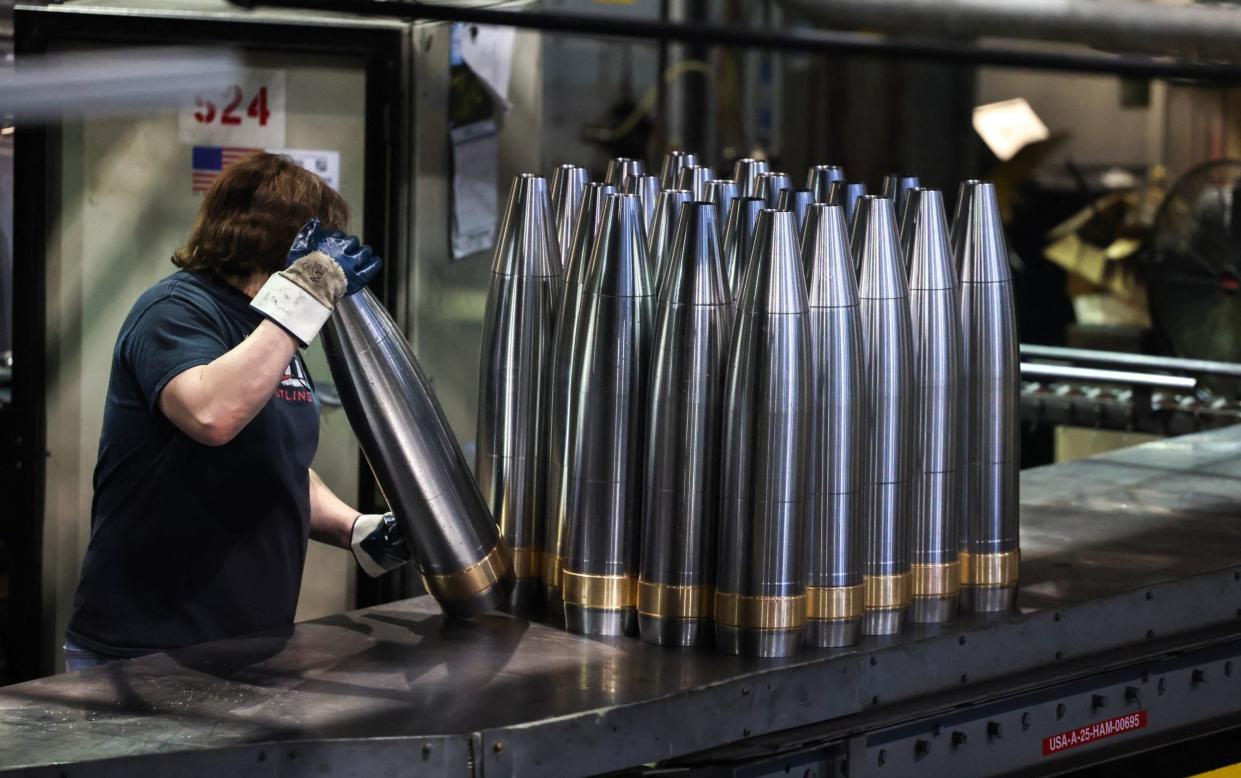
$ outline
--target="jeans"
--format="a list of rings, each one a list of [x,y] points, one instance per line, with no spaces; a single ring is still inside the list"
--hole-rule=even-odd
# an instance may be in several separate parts
[[[72,672],[102,666],[117,660],[111,657],[104,656],[82,647],[67,639],[63,645],[66,672]]]

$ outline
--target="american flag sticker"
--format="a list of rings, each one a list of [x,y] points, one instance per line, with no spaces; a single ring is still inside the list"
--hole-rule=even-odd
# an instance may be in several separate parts
[[[192,192],[197,194],[205,192],[224,169],[251,154],[262,151],[258,148],[203,146],[192,146]]]

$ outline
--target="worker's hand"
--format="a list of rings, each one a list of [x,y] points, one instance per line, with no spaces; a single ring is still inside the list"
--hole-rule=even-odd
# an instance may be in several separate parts
[[[351,295],[361,290],[378,272],[383,262],[368,245],[363,245],[356,236],[347,235],[339,230],[327,230],[321,227],[319,219],[313,218],[304,225],[294,240],[287,256],[286,266],[290,269],[300,260],[317,252],[321,253],[330,258],[341,268],[347,283],[344,295]]]
[[[402,526],[391,513],[359,515],[353,525],[351,536],[351,549],[358,564],[369,576],[376,577],[408,562],[410,558],[410,551],[405,542]]]
[[[313,340],[342,296],[358,291],[377,273],[382,264],[369,247],[360,244],[358,239],[335,230],[323,230],[318,219],[311,219],[299,232],[288,252],[285,269],[271,276],[251,302],[251,306],[284,329],[304,347]]]

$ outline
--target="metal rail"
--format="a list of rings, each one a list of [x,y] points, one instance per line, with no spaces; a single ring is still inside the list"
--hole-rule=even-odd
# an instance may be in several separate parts
[[[1179,358],[1120,352],[1021,344],[1020,353],[1023,358],[1053,360],[1059,362],[1121,366],[1189,374],[1241,377],[1241,364],[1208,360]]]
[[[1241,82],[1241,64],[1187,62],[1175,59],[1127,55],[1102,55],[996,47],[922,37],[888,37],[880,35],[805,29],[766,29],[698,22],[690,23],[623,18],[594,14],[509,11],[400,0],[230,0],[241,7],[267,6],[416,20],[430,20],[506,26],[557,33],[570,33],[621,39],[759,48],[839,56],[866,56],[968,66],[988,66],[1068,72],[1109,74],[1153,78],[1185,78],[1206,81]]]
[[[838,29],[862,29],[891,33],[915,30],[926,36],[967,39],[988,36],[1085,44],[1107,50],[1164,54],[1175,49],[1179,54],[1233,61],[1237,59],[1241,42],[1241,15],[1233,8],[1205,4],[1171,5],[1166,3],[1083,0],[872,0],[781,0],[781,5],[802,14],[818,24]]]
[[[1066,365],[1052,365],[1024,362],[1020,364],[1022,379],[1047,379],[1071,382],[1114,384],[1191,391],[1197,387],[1196,378],[1188,377],[1079,367]]]

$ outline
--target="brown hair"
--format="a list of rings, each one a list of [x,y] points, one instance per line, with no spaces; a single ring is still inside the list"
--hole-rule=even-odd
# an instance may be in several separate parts
[[[255,272],[271,273],[283,269],[287,253],[300,228],[311,218],[318,217],[325,228],[344,229],[348,220],[348,207],[342,197],[318,176],[300,167],[287,157],[265,153],[256,153],[228,166],[207,191],[187,243],[172,256],[172,263],[188,271],[210,271],[225,276],[247,276]]]

